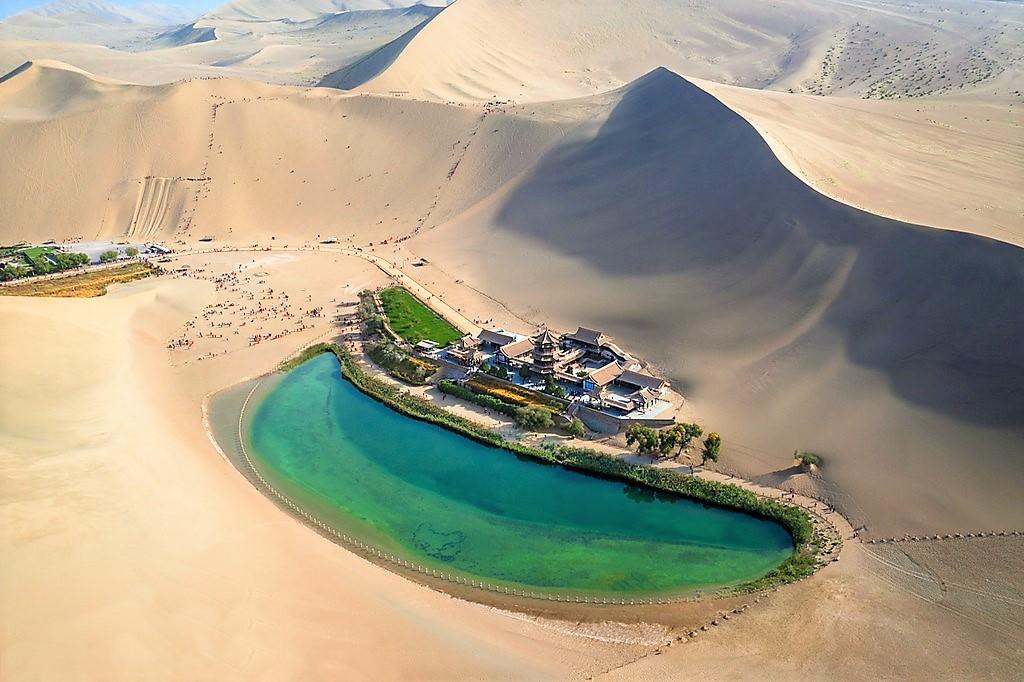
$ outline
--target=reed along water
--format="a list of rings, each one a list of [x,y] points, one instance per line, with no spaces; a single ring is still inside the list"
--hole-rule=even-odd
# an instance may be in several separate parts
[[[247,452],[267,481],[299,506],[340,531],[426,567],[502,585],[548,592],[615,596],[677,594],[743,582],[760,577],[785,560],[794,549],[788,531],[773,521],[514,455],[398,413],[363,394],[341,376],[336,358],[323,353],[275,380],[249,402],[241,428]]]

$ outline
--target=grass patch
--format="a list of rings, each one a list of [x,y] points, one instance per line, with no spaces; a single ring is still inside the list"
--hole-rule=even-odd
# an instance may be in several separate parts
[[[132,262],[121,266],[92,271],[44,280],[21,282],[0,287],[0,295],[14,296],[65,297],[81,298],[103,296],[110,285],[128,282],[157,274],[159,269],[144,262]]]
[[[22,249],[21,253],[29,259],[35,259],[47,254],[52,254],[56,250],[52,247],[48,246],[36,246]]]
[[[484,444],[538,460],[679,495],[724,508],[738,510],[775,521],[787,529],[794,541],[795,550],[788,559],[761,578],[733,587],[736,592],[759,591],[806,577],[815,570],[815,534],[809,514],[799,507],[768,498],[763,498],[740,486],[680,474],[672,471],[630,463],[622,459],[589,449],[556,445],[538,448],[505,438],[498,433],[467,419],[454,414],[423,398],[405,392],[366,373],[346,350],[336,344],[320,343],[306,350],[296,360],[307,359],[321,352],[331,352],[338,358],[342,375],[364,394],[407,416],[432,423]]]
[[[415,344],[423,340],[429,340],[444,346],[460,338],[463,334],[448,322],[436,314],[404,288],[395,286],[381,291],[379,295],[384,312],[392,329],[400,336],[411,344]]]

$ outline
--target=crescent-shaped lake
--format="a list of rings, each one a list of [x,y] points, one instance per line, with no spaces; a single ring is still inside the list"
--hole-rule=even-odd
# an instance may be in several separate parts
[[[550,593],[608,595],[677,594],[754,580],[786,560],[794,549],[789,532],[773,521],[522,457],[477,442],[434,425],[411,419],[368,397],[343,378],[333,355],[322,354],[268,383],[246,407],[241,430],[250,459],[270,485],[323,522],[366,543],[420,565],[498,585],[532,589]]]

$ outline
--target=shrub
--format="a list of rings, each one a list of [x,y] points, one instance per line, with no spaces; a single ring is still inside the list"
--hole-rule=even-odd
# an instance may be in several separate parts
[[[806,451],[794,450],[794,460],[799,464],[805,467],[816,466],[820,465],[822,461],[821,457],[817,454],[812,452]]]
[[[126,254],[129,258],[133,258],[139,255],[139,249],[134,246],[128,246],[125,251]]]
[[[513,418],[516,424],[521,428],[532,430],[538,430],[552,427],[554,423],[552,413],[550,410],[544,407],[543,406],[525,406],[517,408]]]
[[[558,398],[565,398],[566,392],[563,388],[558,385],[552,376],[548,375],[545,379],[545,386],[543,390],[544,393]]]
[[[389,374],[411,385],[423,385],[429,377],[437,370],[437,366],[409,355],[389,340],[380,340],[367,342],[364,346],[365,352],[374,362]]]
[[[101,253],[99,257],[100,262],[104,263],[113,261],[117,259],[118,255],[116,251],[112,250],[108,250]]]
[[[564,431],[570,436],[574,438],[582,438],[585,434],[585,428],[583,422],[578,418],[573,417],[564,428]]]
[[[449,380],[442,380],[437,383],[438,389],[442,392],[463,400],[488,408],[505,415],[514,418],[518,407],[490,395],[477,393],[466,387]]]

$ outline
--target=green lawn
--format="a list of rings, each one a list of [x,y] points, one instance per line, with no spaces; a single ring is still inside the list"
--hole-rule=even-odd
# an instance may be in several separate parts
[[[46,254],[54,253],[55,249],[49,246],[39,246],[35,247],[29,247],[22,250],[22,253],[29,258],[34,259]]]
[[[444,346],[461,337],[462,333],[427,307],[402,287],[392,287],[381,291],[379,295],[390,326],[399,335],[407,341],[414,344],[425,339],[433,341]]]

